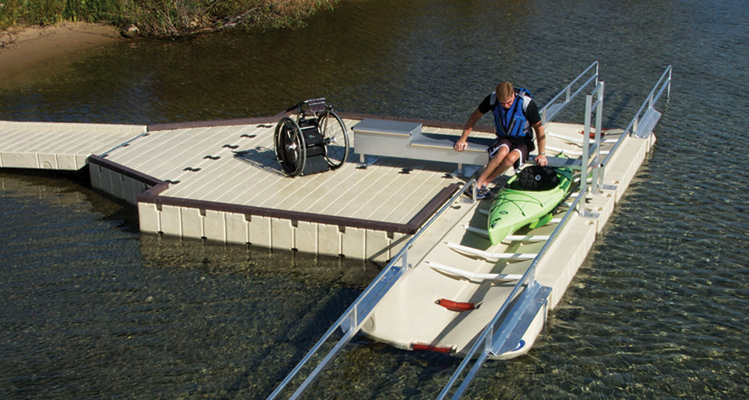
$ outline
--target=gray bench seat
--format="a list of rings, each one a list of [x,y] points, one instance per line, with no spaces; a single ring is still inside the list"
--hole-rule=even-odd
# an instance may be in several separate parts
[[[467,150],[463,152],[458,152],[453,149],[455,142],[459,139],[459,135],[448,135],[422,132],[422,123],[372,119],[364,119],[352,128],[355,135],[355,152],[360,154],[362,164],[366,155],[394,157],[452,163],[458,164],[460,168],[463,164],[476,165],[485,165],[488,160],[487,149],[495,140],[489,138],[469,137]]]
[[[458,169],[462,171],[462,165],[485,165],[488,161],[487,149],[495,142],[494,138],[468,136],[468,148],[462,152],[454,151],[454,144],[459,139],[459,135],[450,135],[422,132],[422,123],[372,119],[364,119],[352,128],[355,134],[355,152],[360,154],[360,161],[364,164],[366,155],[403,158],[452,163],[458,164]],[[580,167],[580,160],[561,157],[547,157],[550,167]],[[530,155],[530,162],[535,161],[535,155]]]

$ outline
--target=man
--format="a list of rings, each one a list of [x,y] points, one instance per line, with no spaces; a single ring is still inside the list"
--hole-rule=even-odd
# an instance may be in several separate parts
[[[461,152],[466,149],[468,136],[479,119],[489,111],[493,113],[498,139],[489,149],[489,162],[477,179],[478,197],[482,199],[491,196],[487,186],[495,179],[516,163],[521,165],[528,160],[529,153],[535,149],[531,128],[535,131],[539,150],[538,155],[535,160],[537,165],[544,166],[548,164],[545,154],[545,134],[537,106],[531,98],[529,93],[523,89],[516,90],[510,82],[502,82],[497,85],[495,92],[486,97],[471,115],[465,125],[461,137],[454,145],[455,150]]]

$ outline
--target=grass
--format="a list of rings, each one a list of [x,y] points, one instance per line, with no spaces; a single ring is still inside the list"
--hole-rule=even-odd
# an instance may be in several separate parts
[[[0,32],[19,27],[38,25],[53,25],[63,21],[79,21],[103,23],[118,26],[135,25],[142,35],[156,37],[179,37],[204,32],[216,31],[238,26],[263,29],[303,25],[304,20],[321,8],[331,8],[339,0],[0,0]]]

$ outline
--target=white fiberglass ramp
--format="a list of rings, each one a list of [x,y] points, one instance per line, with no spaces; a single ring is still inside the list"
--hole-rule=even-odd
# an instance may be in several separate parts
[[[533,344],[545,321],[551,287],[542,285],[534,286],[533,281],[522,292],[515,289],[569,208],[569,202],[564,202],[554,210],[553,217],[548,223],[533,229],[526,227],[507,237],[500,243],[492,244],[486,233],[491,200],[482,200],[450,229],[445,231],[436,243],[385,295],[362,326],[362,332],[374,339],[406,350],[427,350],[465,356],[483,331],[505,303],[513,307],[523,299],[529,303],[518,313],[516,324],[499,351],[488,356],[499,359],[510,358],[527,352]],[[579,153],[584,126],[578,125],[551,123],[547,125],[548,145],[558,155]],[[607,132],[599,149],[605,154],[621,135],[621,130]],[[559,164],[569,161],[580,164],[579,157],[557,158],[549,159]],[[496,186],[502,188],[504,181],[499,181]],[[579,178],[572,184],[579,186]]]
[[[479,232],[486,227],[487,213],[491,200],[479,201],[474,211],[458,222],[426,256],[407,273],[383,298],[362,327],[362,331],[370,337],[402,349],[436,351],[463,356],[506,301],[543,244],[531,236],[543,236],[537,231],[526,240],[510,240],[494,246]],[[545,296],[543,302],[524,323],[528,334],[522,334],[514,344],[512,352],[496,356],[496,358],[506,358],[526,352],[532,345],[543,324],[546,308]],[[467,231],[466,226],[474,227]]]

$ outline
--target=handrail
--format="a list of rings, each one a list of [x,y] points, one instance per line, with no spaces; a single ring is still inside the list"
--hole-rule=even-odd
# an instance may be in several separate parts
[[[408,250],[412,247],[415,241],[469,188],[473,188],[474,202],[475,200],[475,179],[471,179],[433,215],[427,223],[423,225],[388,264],[337,320],[281,383],[271,394],[267,399],[275,399],[285,388],[311,358],[339,327],[345,330],[345,334],[308,376],[292,395],[290,399],[297,399],[317,377],[324,368],[353,337],[360,329],[363,321],[371,315],[375,305],[382,299],[384,292],[374,293],[375,288],[381,290],[385,287],[394,285],[410,267],[407,257]],[[397,262],[402,259],[401,267],[396,267]],[[368,298],[372,293],[377,297]],[[359,310],[361,305],[363,310]]]
[[[593,169],[591,191],[594,194],[600,194],[599,187],[603,178],[599,167],[601,144],[601,134],[603,111],[603,102],[604,82],[600,82],[590,94],[586,95],[586,101],[584,121],[583,142],[583,150],[581,167],[581,183],[580,192],[583,197],[588,192],[587,179],[590,170]],[[580,203],[579,210],[580,215],[587,217],[592,216],[585,207],[585,203]],[[591,147],[590,138],[591,129],[594,129],[594,142]],[[591,118],[595,108],[595,126],[591,127]],[[593,100],[594,96],[596,99],[595,103]]]
[[[653,108],[655,104],[660,98],[666,88],[668,89],[667,97],[670,98],[670,90],[672,74],[672,66],[669,65],[659,79],[631,121],[618,140],[614,145],[607,156],[601,164],[603,166],[607,165],[616,150],[620,145],[625,137],[630,136],[634,133],[632,130],[636,125],[642,115],[641,114],[647,109]],[[658,88],[660,84],[660,89],[656,95],[655,93]]]
[[[542,118],[542,124],[545,125],[549,122],[568,104],[586,87],[594,80],[596,85],[598,84],[599,68],[599,61],[595,61],[575,78],[563,89],[546,104],[539,112]],[[595,68],[595,73],[573,93],[571,94],[572,86],[593,68]],[[567,95],[565,99],[561,104],[555,104],[563,95]],[[551,110],[552,106],[558,106],[558,107]]]

